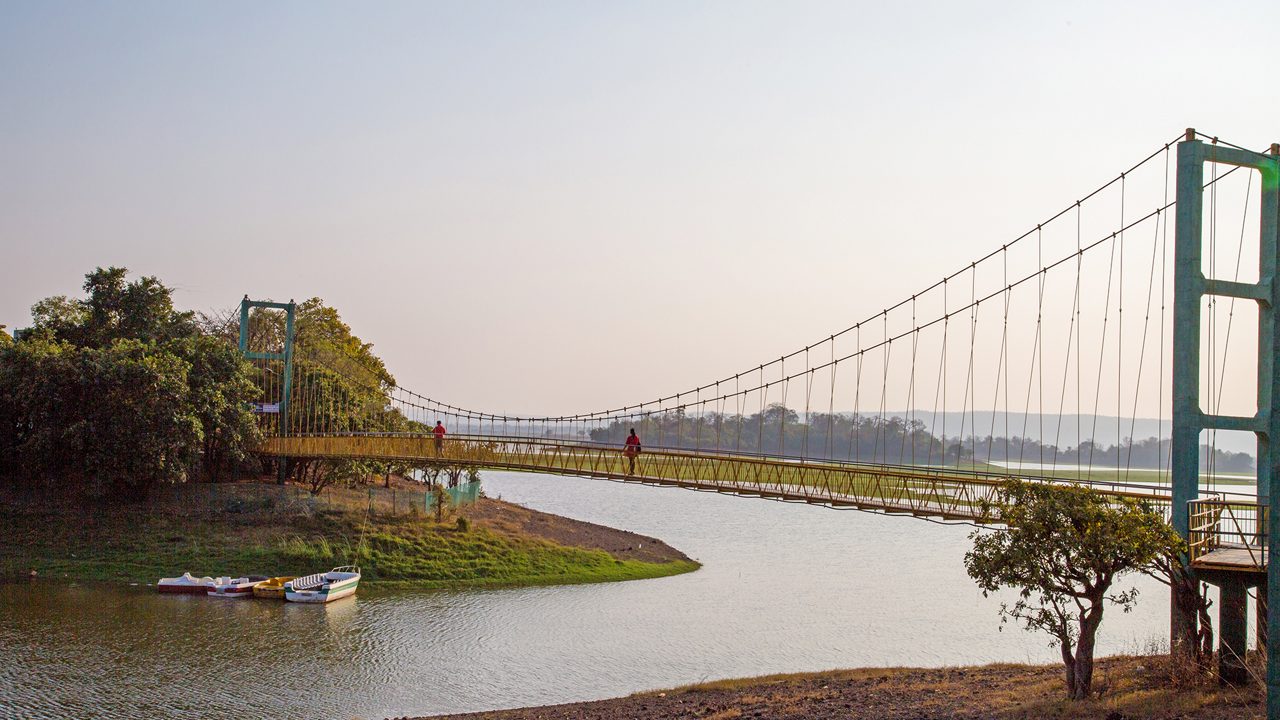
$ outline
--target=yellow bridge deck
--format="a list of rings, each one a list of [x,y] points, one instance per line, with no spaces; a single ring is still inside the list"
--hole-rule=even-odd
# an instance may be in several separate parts
[[[263,455],[302,458],[344,458],[414,462],[437,462],[490,468],[621,480],[824,505],[956,520],[984,522],[983,505],[994,500],[1000,484],[1012,477],[1036,478],[1020,474],[958,470],[949,468],[891,466],[782,458],[680,449],[647,449],[636,459],[634,473],[619,446],[549,439],[496,436],[453,436],[438,443],[432,436],[394,434],[306,435],[265,438],[260,450]],[[1164,489],[1136,484],[1085,482],[1103,495],[1145,499],[1166,508],[1170,498]]]

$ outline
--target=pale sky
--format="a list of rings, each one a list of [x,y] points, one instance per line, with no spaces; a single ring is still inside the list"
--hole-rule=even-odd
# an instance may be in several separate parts
[[[78,292],[83,274],[100,265],[122,265],[175,286],[179,305],[200,310],[233,307],[242,295],[278,300],[324,297],[380,353],[402,384],[465,407],[555,415],[624,405],[714,380],[840,330],[999,247],[1191,126],[1255,148],[1280,140],[1273,28],[1280,26],[1280,2],[968,3],[734,2],[716,3],[169,3],[0,2],[0,323],[24,327],[35,299]]]

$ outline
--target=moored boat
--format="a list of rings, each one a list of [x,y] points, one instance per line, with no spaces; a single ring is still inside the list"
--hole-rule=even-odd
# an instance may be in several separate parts
[[[355,593],[361,576],[360,568],[356,566],[341,566],[324,573],[318,573],[294,579],[286,582],[284,588],[286,601],[302,603],[326,603]]]
[[[262,581],[263,577],[247,577],[233,578],[224,576],[214,579],[207,591],[207,595],[211,597],[228,598],[237,598],[252,597],[252,589],[257,583]]]
[[[279,599],[283,600],[285,597],[285,584],[289,581],[296,579],[292,576],[283,576],[279,577],[273,577],[254,585],[252,589],[252,593],[256,598]]]
[[[205,594],[214,583],[214,579],[210,577],[196,577],[185,571],[182,576],[174,578],[161,578],[156,585],[159,593],[186,594]]]

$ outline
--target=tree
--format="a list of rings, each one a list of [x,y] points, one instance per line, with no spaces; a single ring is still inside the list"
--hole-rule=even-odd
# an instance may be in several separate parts
[[[201,476],[216,477],[223,468],[242,465],[259,436],[248,403],[256,394],[249,367],[230,343],[201,331],[192,313],[175,309],[171,290],[152,276],[128,282],[125,268],[99,268],[85,276],[86,298],[50,297],[34,304],[32,327],[19,331],[15,342],[0,344],[0,478],[29,484],[54,483],[102,497],[141,498],[157,483],[180,482]]]
[[[431,496],[430,505],[435,514],[435,519],[437,523],[443,522],[444,517],[451,505],[451,499],[442,483],[436,482],[431,487]]]
[[[202,429],[202,469],[207,479],[217,480],[224,469],[241,467],[250,460],[248,450],[261,438],[256,419],[248,407],[258,391],[250,376],[252,368],[234,347],[215,337],[199,335],[168,343],[169,347],[189,364],[188,382],[191,402]]]
[[[291,471],[298,481],[306,484],[313,496],[319,495],[325,488],[335,484],[355,485],[374,473],[374,464],[368,461],[349,459],[301,459],[291,463]]]
[[[1001,606],[1002,623],[1011,619],[1023,623],[1027,630],[1043,630],[1051,635],[1050,645],[1060,647],[1069,698],[1082,700],[1091,693],[1095,639],[1107,602],[1128,611],[1136,604],[1137,589],[1112,590],[1119,576],[1149,567],[1160,558],[1178,555],[1183,543],[1161,515],[1132,499],[1104,497],[1085,488],[1011,480],[1000,487],[995,502],[982,509],[989,518],[1007,526],[1000,531],[972,533],[973,549],[965,555],[966,569],[986,595],[1003,587],[1015,587],[1020,595],[1014,604]]]
[[[155,277],[147,276],[126,283],[128,269],[114,266],[105,269],[100,267],[85,276],[83,287],[88,296],[82,300],[73,300],[61,295],[40,300],[32,309],[33,326],[22,333],[70,343],[80,347],[104,347],[119,339],[132,339],[157,343],[198,334],[194,313],[175,310],[172,299],[172,289],[165,286]]]
[[[439,482],[439,478],[444,469],[443,465],[433,462],[427,462],[416,466],[422,473],[424,483],[429,487],[433,487]]]
[[[1172,650],[1176,653],[1184,652],[1203,668],[1207,667],[1214,655],[1212,619],[1209,613],[1212,602],[1202,588],[1201,584],[1191,573],[1186,565],[1182,547],[1179,552],[1167,554],[1156,558],[1143,572],[1169,586],[1173,592],[1173,600],[1176,607],[1195,620],[1186,627],[1187,637],[1174,638]]]
[[[35,482],[61,482],[94,496],[141,500],[155,484],[185,481],[199,464],[201,425],[190,400],[188,382],[189,364],[174,354],[136,340],[119,340],[105,348],[76,348],[66,344],[38,340],[17,343],[0,354],[0,448],[0,474]]]

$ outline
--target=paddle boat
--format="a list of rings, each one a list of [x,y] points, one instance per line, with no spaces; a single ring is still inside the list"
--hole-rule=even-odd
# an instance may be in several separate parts
[[[324,573],[317,573],[285,582],[284,589],[286,601],[304,603],[325,603],[354,594],[361,576],[360,568],[356,566],[341,566]]]
[[[265,580],[265,576],[256,576],[233,578],[226,576],[215,578],[207,590],[208,597],[229,598],[245,598],[253,596],[252,590],[255,585]]]
[[[285,596],[285,584],[289,581],[296,579],[292,576],[283,576],[281,577],[272,577],[253,586],[252,591],[253,596],[257,598],[274,599],[284,600]]]
[[[188,594],[195,594],[204,595],[214,583],[214,579],[210,577],[196,577],[185,571],[182,576],[174,578],[161,578],[156,585],[159,593]]]

